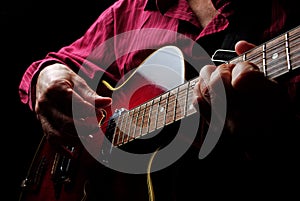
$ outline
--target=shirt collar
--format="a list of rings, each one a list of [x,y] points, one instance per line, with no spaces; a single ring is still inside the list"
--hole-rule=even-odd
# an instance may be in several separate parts
[[[163,14],[172,6],[178,2],[178,0],[147,0],[147,4],[146,5],[145,10],[158,10]],[[211,0],[213,4],[217,10],[221,8],[226,4],[227,0]]]

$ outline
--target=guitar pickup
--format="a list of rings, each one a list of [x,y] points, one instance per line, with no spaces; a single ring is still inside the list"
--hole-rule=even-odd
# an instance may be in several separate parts
[[[72,183],[72,175],[73,171],[71,165],[72,167],[72,159],[62,155],[58,153],[56,153],[54,159],[51,171],[52,179],[54,186],[55,191],[55,195],[56,199],[59,199],[61,191],[64,185],[68,185]],[[74,147],[67,147],[73,154],[74,151]]]

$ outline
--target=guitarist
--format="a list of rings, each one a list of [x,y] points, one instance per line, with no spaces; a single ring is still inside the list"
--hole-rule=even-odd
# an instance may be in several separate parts
[[[269,79],[254,62],[248,61],[228,64],[210,63],[206,56],[211,57],[217,49],[234,50],[236,54],[225,52],[219,58],[226,61],[268,41],[298,26],[300,21],[296,13],[296,2],[291,0],[242,1],[230,0],[118,0],[101,14],[81,38],[55,52],[50,52],[46,57],[32,63],[25,72],[20,84],[19,92],[22,103],[27,104],[37,116],[51,149],[69,158],[75,158],[74,154],[67,146],[80,146],[81,142],[99,129],[99,125],[87,120],[96,112],[98,120],[105,117],[103,110],[115,102],[111,97],[112,93],[102,82],[95,84],[100,78],[115,86],[129,71],[138,66],[156,49],[170,44],[177,46],[182,50],[185,57],[193,61],[186,64],[187,68],[185,76],[187,80],[199,76],[199,80],[194,87],[195,98],[194,105],[198,107],[201,114],[200,130],[194,143],[197,148],[197,155],[205,141],[210,124],[211,116],[219,110],[210,110],[212,105],[218,105],[225,100],[218,95],[220,82],[224,86],[226,97],[226,114],[221,136],[209,154],[202,159],[181,159],[171,168],[153,173],[158,182],[154,187],[157,200],[188,200],[188,197],[199,199],[206,194],[211,189],[218,191],[227,188],[227,180],[233,180],[233,188],[241,187],[240,182],[246,185],[250,181],[257,181],[254,186],[249,185],[242,190],[249,194],[256,193],[266,184],[274,190],[261,192],[267,195],[291,195],[296,192],[289,188],[293,182],[285,179],[293,178],[296,158],[297,140],[300,110],[299,89],[300,76],[295,69],[291,75],[275,80]],[[86,171],[89,183],[84,190],[87,196],[80,194],[75,200],[148,200],[148,190],[144,182],[145,176],[108,171],[101,175],[102,165],[96,162]],[[234,170],[242,168],[235,166],[227,169],[229,161],[253,161],[262,165],[242,169],[245,173],[237,174]],[[74,103],[80,110],[73,114],[72,107]],[[203,48],[204,53],[197,51],[196,44]],[[255,174],[256,170],[264,174],[262,178]],[[276,175],[270,174],[270,170],[277,170]],[[78,129],[86,132],[78,135]],[[89,158],[82,157],[80,163]],[[212,161],[216,162],[218,166],[212,166]],[[289,191],[282,191],[285,186]],[[232,194],[226,195],[232,199]],[[172,172],[168,176],[165,172]],[[44,196],[51,200],[50,196]],[[280,183],[283,178],[284,184]]]

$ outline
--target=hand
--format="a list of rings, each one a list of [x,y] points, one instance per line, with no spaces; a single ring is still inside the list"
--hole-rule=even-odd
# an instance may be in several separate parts
[[[279,84],[273,80],[268,80],[255,64],[247,61],[234,64],[223,64],[219,66],[208,65],[203,67],[200,72],[199,81],[196,85],[194,91],[196,98],[196,102],[199,106],[200,114],[209,122],[212,115],[211,111],[218,112],[218,106],[221,104],[226,104],[226,112],[225,116],[221,116],[225,121],[224,130],[236,138],[245,151],[250,152],[252,156],[263,149],[268,149],[268,145],[263,143],[272,142],[275,137],[275,133],[279,130],[275,130],[282,124],[281,120],[285,117],[288,110],[287,98],[287,94]],[[236,44],[235,49],[238,55],[239,55],[255,46],[245,41],[241,41]],[[225,97],[218,97],[219,91],[225,89]],[[210,110],[212,105],[215,106],[214,110]]]
[[[102,115],[101,108],[108,107],[111,103],[111,98],[98,96],[87,84],[83,79],[66,66],[61,64],[54,64],[49,66],[48,66],[41,71],[38,78],[36,86],[36,99],[35,110],[39,120],[40,120],[43,130],[50,144],[60,152],[67,154],[71,154],[68,149],[65,148],[65,145],[69,145],[73,146],[80,142],[79,138],[85,135],[87,136],[96,132],[99,127],[97,123],[98,117]],[[85,121],[88,119],[89,117],[89,121]]]

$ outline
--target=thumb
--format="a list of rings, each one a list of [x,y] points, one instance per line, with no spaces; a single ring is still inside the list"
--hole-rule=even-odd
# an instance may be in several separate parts
[[[106,107],[110,105],[111,105],[112,101],[113,100],[109,97],[105,97],[97,95],[96,99],[95,100],[95,104],[96,108],[101,108]]]

